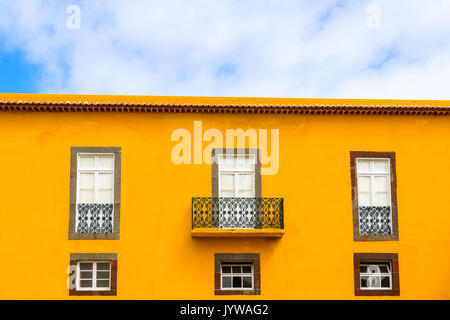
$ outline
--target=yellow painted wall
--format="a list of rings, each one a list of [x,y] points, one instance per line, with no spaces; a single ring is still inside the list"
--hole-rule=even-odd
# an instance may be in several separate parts
[[[257,299],[381,299],[376,297],[354,297],[353,252],[399,253],[400,297],[382,297],[382,299],[450,299],[450,117],[416,116],[233,115],[216,114],[127,113],[0,113],[0,195],[0,299]],[[263,197],[283,197],[285,201],[285,236],[280,239],[195,239],[191,237],[191,196],[211,196],[211,167],[207,165],[174,165],[171,161],[171,149],[176,143],[169,140],[174,129],[185,128],[192,132],[195,119],[203,121],[203,129],[216,128],[221,130],[242,128],[280,129],[280,167],[277,175],[261,177]],[[68,240],[70,146],[122,146],[122,167],[120,240]],[[399,241],[387,242],[353,242],[353,236],[349,156],[350,151],[395,151],[397,158]],[[68,297],[67,281],[70,253],[118,253],[118,297]],[[260,253],[262,294],[258,296],[214,296],[214,252],[237,252]],[[2,95],[0,100],[11,100],[15,96]],[[76,97],[63,101],[87,99]],[[28,96],[43,100],[42,96]],[[20,100],[31,100],[21,95]]]

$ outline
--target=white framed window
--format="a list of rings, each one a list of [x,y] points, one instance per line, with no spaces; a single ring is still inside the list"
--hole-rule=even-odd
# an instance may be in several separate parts
[[[366,262],[360,261],[360,286],[361,290],[385,290],[392,289],[392,270],[390,262]]]
[[[78,261],[77,266],[76,286],[76,290],[83,291],[92,291],[111,290],[111,263],[108,261]]]
[[[255,161],[256,163],[255,155],[251,154],[220,154],[218,158],[218,167],[219,173],[218,177],[219,187],[219,197],[255,197]]]
[[[77,158],[78,163],[77,168],[77,203],[86,204],[113,204],[114,194],[114,154],[102,154],[78,153]]]
[[[221,265],[221,290],[252,290],[254,287],[254,272],[253,263],[232,263],[223,262]]]
[[[390,173],[390,159],[376,158],[356,158],[357,179],[358,201],[358,207],[389,207],[391,206]]]

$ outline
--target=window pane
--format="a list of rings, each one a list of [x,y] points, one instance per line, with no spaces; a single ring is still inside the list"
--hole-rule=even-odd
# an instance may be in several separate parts
[[[229,266],[222,266],[222,273],[231,273],[231,267]]]
[[[370,273],[380,273],[380,269],[378,265],[369,265],[367,268],[367,272]]]
[[[113,190],[111,189],[99,189],[98,192],[98,197],[97,202],[100,203],[112,203],[113,201]]]
[[[370,192],[371,190],[371,180],[369,176],[359,176],[358,179],[358,191],[361,192]]]
[[[374,206],[389,206],[388,197],[388,196],[387,192],[376,192],[375,195],[374,202]]]
[[[80,280],[80,287],[83,288],[91,288],[92,286],[92,280]]]
[[[379,192],[385,192],[388,190],[387,187],[387,180],[388,182],[387,176],[375,176],[374,179],[374,191]]]
[[[98,271],[97,274],[97,279],[109,279],[110,277],[109,271]]]
[[[373,288],[380,288],[381,286],[381,276],[377,276],[373,275],[375,276],[370,276],[367,278],[368,286],[368,287]]]
[[[99,173],[98,176],[98,187],[104,189],[112,189],[113,187],[113,174],[111,173]]]
[[[233,191],[221,191],[220,196],[221,197],[235,197],[235,192]]]
[[[241,288],[242,286],[242,278],[240,277],[233,277],[233,288]]]
[[[109,270],[110,268],[110,264],[111,263],[107,262],[102,263],[104,262],[100,263],[97,263],[97,270]]]
[[[222,173],[221,176],[221,189],[224,190],[234,190],[235,186],[235,179],[234,174],[226,174]]]
[[[79,158],[79,168],[94,168],[95,166],[95,156],[93,155],[80,155]]]
[[[243,287],[246,288],[252,288],[252,277],[243,277]]]
[[[80,271],[80,279],[92,279],[92,271]]]
[[[235,170],[235,156],[220,156],[219,159],[219,170]]]
[[[92,189],[80,189],[79,200],[79,202],[84,204],[93,203],[94,201],[94,190]]]
[[[255,192],[252,190],[239,190],[238,195],[238,197],[251,197],[249,198],[255,197]]]
[[[243,266],[242,268],[242,272],[245,273],[251,273],[251,267],[249,266]]]
[[[361,279],[361,288],[367,288],[368,286],[367,278],[369,277],[366,276],[361,276],[360,281]]]
[[[366,273],[367,271],[367,266],[360,266],[360,273]]]
[[[381,276],[377,276],[373,275],[375,276],[361,276],[361,287],[372,288],[381,288]]]
[[[238,156],[237,159],[238,170],[249,170],[254,171],[255,165],[254,157],[252,156]]]
[[[222,277],[222,288],[231,288],[231,277]]]
[[[358,205],[361,206],[370,206],[372,205],[371,200],[371,194],[367,192],[359,192],[358,197]]]
[[[93,268],[93,263],[80,263],[79,266],[80,266],[80,270],[92,270]]]
[[[80,179],[79,184],[81,189],[93,189],[94,187],[94,173],[80,173]]]
[[[109,280],[97,280],[96,283],[97,288],[109,288]]]
[[[233,266],[232,268],[232,272],[235,273],[241,273],[241,267],[239,266]]]
[[[99,168],[104,169],[113,169],[114,164],[113,161],[113,156],[111,155],[107,155],[109,156],[99,156],[98,160],[99,162]]]
[[[381,287],[385,288],[389,288],[390,286],[390,277],[388,276],[383,276],[381,281]]]
[[[387,172],[388,172],[388,161],[386,160],[375,160],[373,161],[374,165],[374,171],[378,173]]]
[[[383,273],[390,273],[388,269],[388,266],[380,266],[380,272]]]
[[[252,190],[253,188],[253,183],[254,177],[253,179],[253,174],[239,174],[238,179],[238,187],[239,189],[248,190]]]
[[[370,160],[364,160],[358,159],[357,162],[357,168],[358,172],[361,171],[367,172],[370,171]]]

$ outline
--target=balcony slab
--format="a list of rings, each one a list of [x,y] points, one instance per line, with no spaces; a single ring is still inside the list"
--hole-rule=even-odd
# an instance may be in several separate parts
[[[195,228],[191,230],[191,236],[197,238],[208,238],[215,237],[213,238],[232,237],[244,237],[249,238],[254,237],[281,238],[285,234],[285,230],[283,229],[268,228],[264,229],[226,229],[204,228]]]

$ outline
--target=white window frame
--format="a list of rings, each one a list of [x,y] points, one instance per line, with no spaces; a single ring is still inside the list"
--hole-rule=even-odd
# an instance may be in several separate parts
[[[389,273],[361,273],[360,271],[360,283],[359,285],[361,290],[392,290],[392,280],[393,282],[392,275],[392,262],[390,261],[382,261],[374,263],[369,263],[361,261],[360,263],[360,267],[362,266],[366,266],[382,264],[388,263],[388,269]],[[364,276],[374,276],[382,278],[380,277],[389,277],[389,287],[362,287],[361,284],[363,275]],[[380,281],[380,286],[381,284],[381,279]]]
[[[371,185],[371,205],[368,207],[378,207],[374,205],[375,193],[375,176],[383,176],[387,177],[387,194],[388,204],[387,206],[391,208],[391,218],[392,216],[392,202],[391,183],[391,179],[390,158],[378,158],[360,157],[356,159],[356,180],[357,178],[356,184],[358,192],[358,207],[360,206],[359,201],[360,201],[359,196],[359,177],[370,177]],[[374,172],[373,168],[374,162],[369,162],[371,171],[367,172],[360,172],[358,168],[358,160],[381,161],[379,160],[387,161],[387,172],[380,173]],[[392,218],[391,221],[391,231],[392,229]]]
[[[80,173],[94,173],[94,199],[93,203],[96,204],[98,200],[98,173],[112,173],[113,184],[112,189],[112,200],[111,204],[115,203],[114,202],[114,191],[115,185],[114,181],[115,159],[115,153],[87,153],[83,152],[77,154],[77,193],[76,197],[77,201],[77,204],[81,202],[79,201],[80,193]],[[95,156],[95,167],[91,168],[86,168],[80,169],[80,156],[84,155]],[[112,156],[113,160],[113,165],[111,169],[103,169],[99,168],[98,163],[100,156]]]
[[[105,261],[78,261],[77,264],[76,285],[76,290],[79,291],[107,291],[111,290],[111,261],[107,261],[103,260]],[[92,287],[88,288],[84,287],[80,287],[80,279],[81,281],[80,274],[81,270],[80,269],[80,263],[91,263],[93,264],[92,275]],[[109,271],[109,287],[97,287],[96,280],[97,282],[97,263],[109,263],[109,268],[108,273]],[[108,280],[106,279],[98,279],[101,280]],[[100,270],[103,271],[107,271],[105,270]]]
[[[222,178],[222,173],[230,174],[234,174],[234,197],[239,198],[239,174],[247,174],[251,173],[252,178],[253,192],[253,196],[248,198],[252,198],[256,196],[255,174],[255,168],[253,165],[253,169],[249,170],[242,169],[238,169],[238,163],[237,158],[239,157],[250,158],[251,163],[255,165],[256,163],[256,159],[254,154],[239,154],[241,153],[235,154],[225,153],[219,155],[218,164],[218,189],[219,197],[222,197],[222,182],[221,184]],[[221,165],[221,160],[227,157],[235,157],[235,169],[224,169]]]
[[[112,189],[112,202],[109,204],[113,204],[112,213],[112,219],[111,224],[114,231],[114,200],[115,178],[114,172],[115,170],[115,153],[95,153],[81,152],[77,154],[77,179],[76,186],[77,184],[76,197],[76,215],[75,220],[77,224],[79,220],[78,209],[78,205],[80,202],[80,173],[94,173],[94,199],[93,204],[97,204],[98,192],[98,173],[112,173],[112,178],[113,182]],[[86,168],[80,169],[80,156],[84,155],[95,156],[95,168]],[[98,159],[101,156],[112,156],[113,160],[113,165],[111,169],[103,169],[99,168]]]
[[[238,263],[222,262],[220,266],[220,278],[221,290],[254,290],[254,267],[253,263],[244,263],[240,264]],[[230,266],[231,268],[234,266],[240,266],[242,271],[243,266],[252,268],[251,269],[251,274],[249,273],[223,273],[223,269],[221,269],[225,266]],[[252,279],[252,287],[250,288],[244,288],[243,285],[243,277],[251,277]],[[224,288],[223,285],[223,277],[230,277],[231,279],[231,288]],[[232,280],[234,276],[241,277],[241,287],[233,287],[233,280]]]

